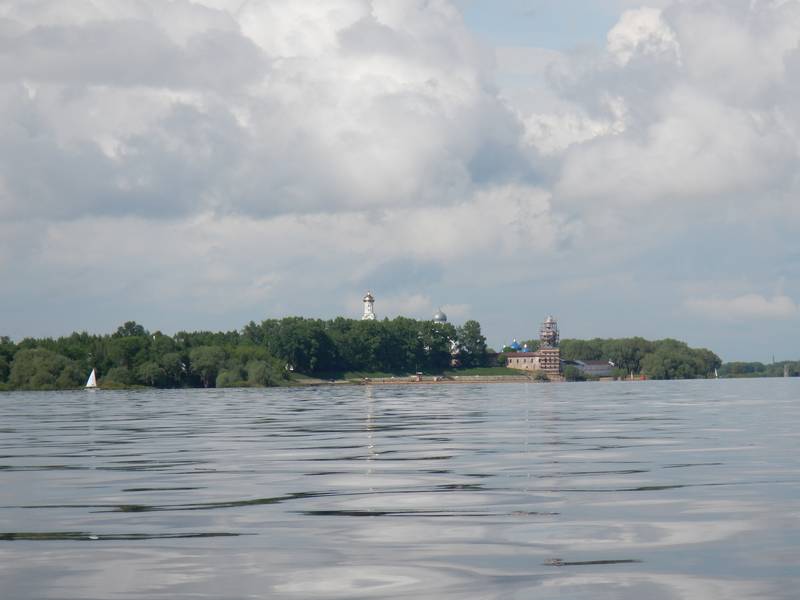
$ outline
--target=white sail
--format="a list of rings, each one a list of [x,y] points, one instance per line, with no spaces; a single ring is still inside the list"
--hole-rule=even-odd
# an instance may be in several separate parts
[[[94,368],[93,368],[90,374],[86,384],[85,387],[88,388],[95,388],[97,387],[96,378],[96,373]]]

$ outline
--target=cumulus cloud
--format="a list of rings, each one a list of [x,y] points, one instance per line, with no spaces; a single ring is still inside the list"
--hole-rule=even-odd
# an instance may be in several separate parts
[[[487,324],[530,318],[531,297],[545,304],[543,314],[574,301],[576,319],[586,312],[575,298],[605,298],[609,307],[625,306],[618,282],[646,303],[648,293],[682,306],[672,281],[731,278],[745,268],[766,278],[796,281],[800,138],[800,3],[765,0],[614,1],[621,14],[599,47],[560,51],[529,47],[489,48],[466,26],[455,4],[447,0],[206,0],[0,1],[0,264],[0,274],[19,284],[0,288],[0,308],[17,307],[12,334],[30,334],[37,298],[94,298],[94,309],[119,306],[110,323],[128,318],[123,306],[143,306],[154,316],[180,307],[189,314],[251,315],[258,307],[274,315],[347,313],[353,295],[379,281],[388,304],[426,314],[443,302],[456,317],[479,316]],[[769,297],[699,295],[684,305],[694,313],[791,315],[799,289]],[[508,286],[520,300],[517,315],[497,299]],[[719,260],[745,245],[750,248],[736,264]],[[81,276],[88,266],[98,275],[90,283]]]
[[[398,261],[409,260],[445,267],[456,262],[481,262],[485,256],[520,264],[533,252],[547,252],[559,244],[557,224],[550,222],[548,197],[541,190],[515,187],[483,192],[453,207],[434,209],[423,207],[399,208],[374,217],[357,213],[288,215],[268,219],[202,214],[191,219],[154,221],[138,217],[116,218],[86,218],[46,225],[41,243],[35,250],[35,260],[51,269],[45,286],[60,280],[70,293],[102,295],[115,286],[121,294],[127,287],[144,287],[138,293],[146,303],[179,302],[199,308],[218,292],[220,297],[212,302],[218,308],[286,302],[281,290],[287,286],[296,291],[338,287],[344,281],[351,291],[342,305],[352,306],[351,295],[381,276],[380,271]],[[429,313],[436,302],[416,291],[414,280],[406,283],[411,289],[383,297],[384,309],[399,315],[404,307],[413,314]],[[72,274],[88,266],[93,274],[90,280],[72,281]],[[119,276],[119,265],[123,265],[125,278]],[[500,235],[485,235],[496,230]],[[308,299],[319,301],[315,294]]]
[[[579,208],[648,207],[648,211],[665,212],[676,202],[718,210],[721,204],[751,203],[753,195],[778,188],[797,191],[793,178],[798,156],[798,120],[794,102],[787,95],[796,87],[790,70],[798,44],[796,32],[800,22],[800,6],[794,2],[675,2],[662,9],[644,8],[626,11],[608,35],[605,51],[591,55],[576,53],[554,63],[549,79],[563,101],[556,111],[523,115],[528,143],[542,151],[555,151],[562,157],[554,184],[556,199]],[[553,144],[554,131],[562,136],[558,143]],[[560,132],[573,131],[572,137]]]
[[[661,10],[655,8],[646,7],[635,10],[625,11],[616,26],[609,32],[607,50],[620,66],[626,66],[635,56],[656,57],[662,56],[664,60],[680,64],[680,48],[675,33],[663,19]]]
[[[751,293],[731,298],[694,298],[686,300],[685,305],[689,311],[704,317],[728,320],[753,319],[776,319],[781,320],[794,319],[800,316],[800,306],[791,298],[785,295],[779,294],[769,298],[755,293]]]
[[[345,0],[297,3],[284,0],[251,0],[245,3],[132,1],[118,0],[98,6],[93,3],[3,3],[3,25],[0,29],[0,105],[4,113],[0,213],[5,218],[75,218],[90,214],[162,216],[208,212],[261,216],[317,211],[363,210],[412,204],[444,204],[464,201],[472,185],[521,174],[529,167],[518,147],[519,123],[492,91],[490,54],[479,46],[448,2],[395,3],[386,1]]]
[[[380,313],[376,315],[381,319],[385,317],[392,318],[399,315],[410,317],[415,316],[421,318],[429,318],[435,310],[431,300],[427,295],[416,293],[408,294],[390,294],[386,296],[378,296],[376,299],[376,307],[380,309]],[[353,297],[353,301],[349,303],[351,307],[359,306]]]

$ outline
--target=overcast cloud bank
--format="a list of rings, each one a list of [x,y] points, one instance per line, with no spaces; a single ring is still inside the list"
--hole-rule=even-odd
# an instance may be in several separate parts
[[[558,312],[570,336],[615,335],[673,336],[745,359],[767,347],[753,348],[748,334],[751,318],[797,315],[799,142],[800,1],[679,1],[623,11],[603,47],[564,52],[528,47],[491,48],[466,26],[457,8],[445,0],[203,1],[117,0],[104,2],[41,0],[33,2],[0,1],[0,268],[7,285],[0,292],[1,332],[15,336],[63,333],[75,327],[105,330],[134,317],[152,328],[238,327],[246,320],[293,313],[313,315],[358,314],[357,300],[365,287],[376,289],[379,314],[425,316],[441,304],[459,306],[463,317],[479,318],[493,343],[530,332],[546,312]],[[741,322],[739,338],[704,318],[717,313]],[[776,327],[771,345],[797,354],[784,332]],[[771,299],[762,295],[785,280],[785,291]],[[686,293],[702,284],[703,296]]]

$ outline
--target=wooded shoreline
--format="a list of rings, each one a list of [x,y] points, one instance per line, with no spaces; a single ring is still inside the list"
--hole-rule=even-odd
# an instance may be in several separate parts
[[[319,384],[338,382],[383,384],[432,383],[480,382],[541,380],[544,374],[504,369],[504,348],[497,352],[487,347],[479,322],[471,320],[456,328],[453,324],[403,318],[368,321],[341,318],[326,320],[292,317],[247,323],[241,330],[225,332],[179,332],[173,335],[147,331],[142,325],[129,321],[110,334],[99,335],[82,332],[58,338],[27,338],[17,343],[0,336],[0,391],[74,389],[82,387],[91,369],[97,370],[99,387],[108,389],[138,387],[172,388],[255,387],[306,385],[313,379]],[[684,379],[688,378],[778,376],[800,374],[800,363],[726,363],[710,350],[693,348],[675,339],[651,341],[636,337],[620,339],[560,340],[561,358],[568,361],[605,360],[614,365],[613,378]],[[583,380],[587,378],[572,365],[563,368],[563,380]],[[526,344],[533,352],[538,342],[530,339]],[[410,381],[420,372],[422,381]]]

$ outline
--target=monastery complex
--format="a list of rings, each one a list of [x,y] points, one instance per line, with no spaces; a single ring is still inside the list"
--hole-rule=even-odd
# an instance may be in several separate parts
[[[539,348],[535,350],[529,349],[527,345],[521,346],[515,339],[508,347],[510,351],[502,352],[506,359],[506,367],[522,371],[537,371],[545,374],[552,379],[560,378],[563,370],[563,366],[570,365],[574,366],[584,373],[596,377],[606,377],[612,375],[613,363],[606,361],[590,361],[562,360],[559,346],[560,334],[557,320],[552,316],[548,316],[541,325],[539,331]],[[376,320],[375,305],[375,297],[369,290],[363,298],[363,309],[362,320]],[[436,323],[447,323],[447,317],[441,309],[430,319]],[[458,363],[457,349],[453,341],[454,354],[453,359],[454,364]]]
[[[506,354],[508,368],[530,371],[542,371],[549,375],[558,376],[561,371],[561,364],[559,344],[559,331],[557,322],[552,316],[548,316],[540,327],[539,336],[541,344],[538,350],[531,352],[526,348],[521,348],[517,342],[513,341],[511,347],[514,351]]]

